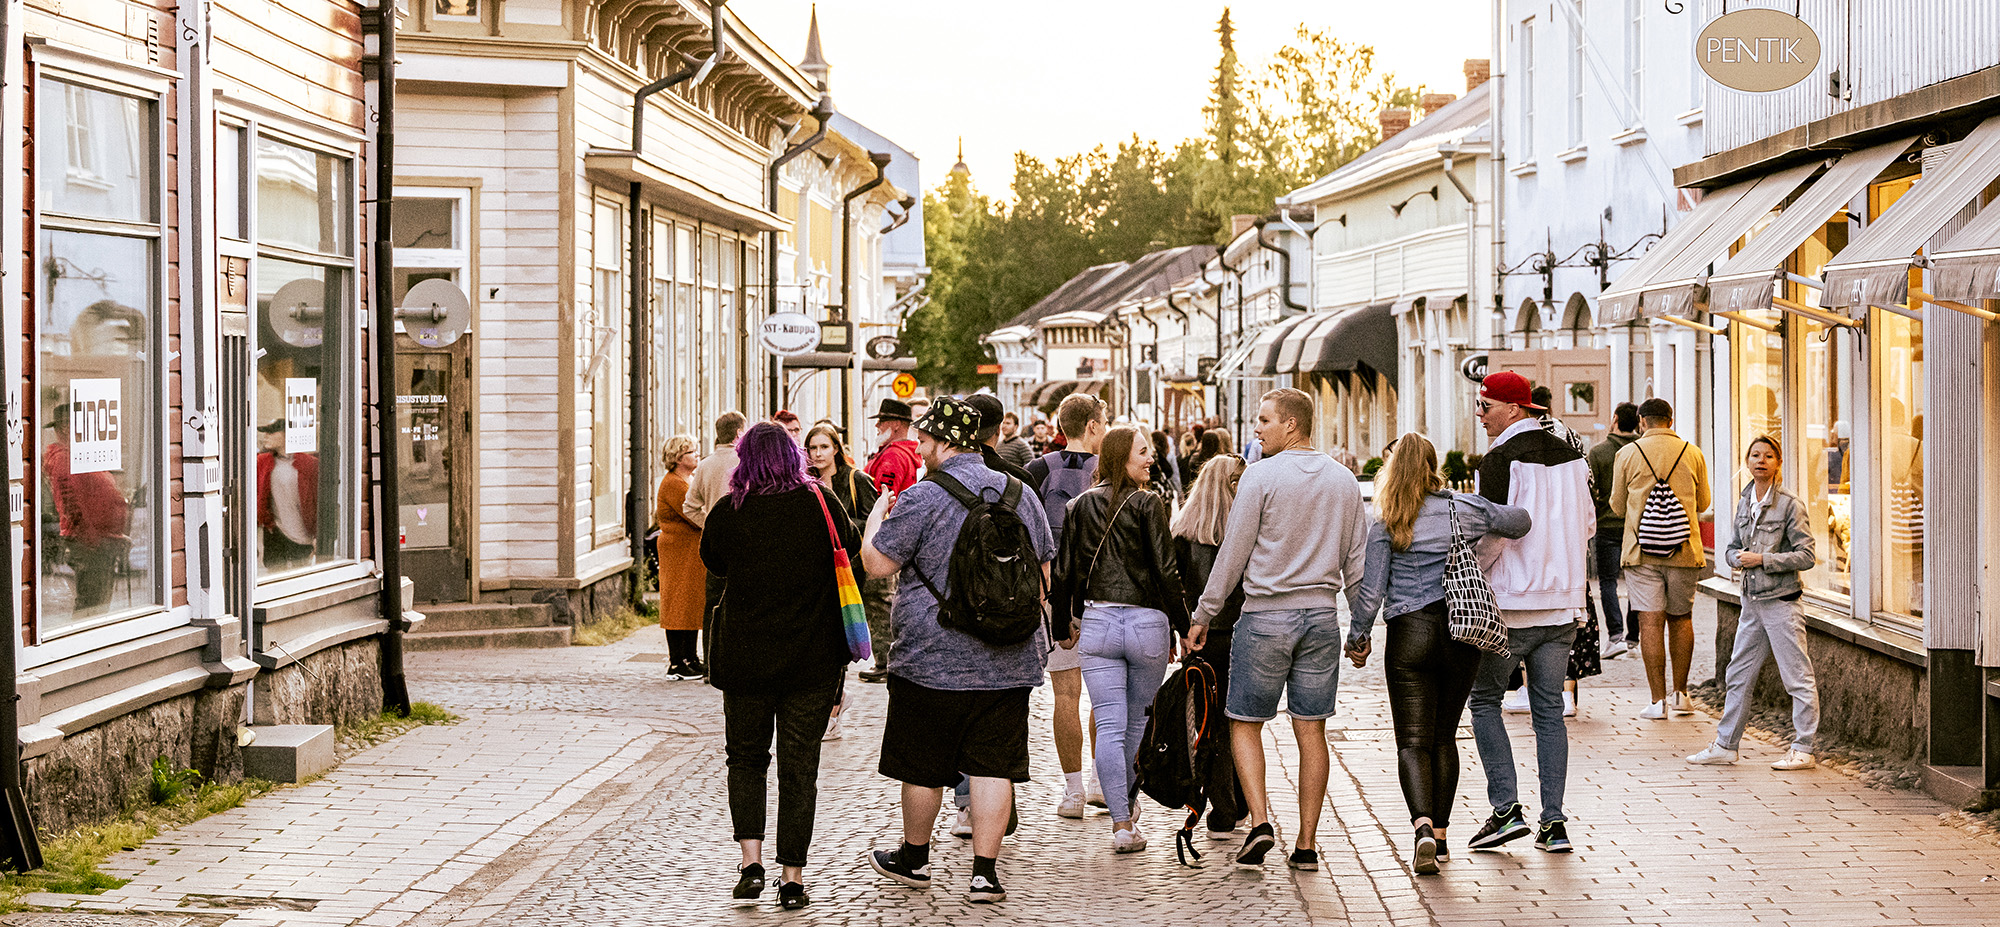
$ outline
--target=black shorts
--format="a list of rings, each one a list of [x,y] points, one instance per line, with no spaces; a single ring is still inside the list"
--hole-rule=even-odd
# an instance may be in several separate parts
[[[888,681],[889,700],[879,772],[888,778],[921,787],[940,788],[955,786],[962,775],[1025,782],[1029,780],[1028,740],[1030,687],[973,691],[937,690],[892,674]]]

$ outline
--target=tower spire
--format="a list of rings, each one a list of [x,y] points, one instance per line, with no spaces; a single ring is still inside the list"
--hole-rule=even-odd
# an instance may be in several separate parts
[[[827,91],[830,67],[824,58],[817,19],[816,4],[811,7],[811,16],[805,56],[799,65],[799,70],[815,81],[818,87],[823,93]]]
[[[956,175],[969,175],[970,171],[964,160],[963,149],[963,139],[961,135],[958,138],[957,161],[949,173]]]

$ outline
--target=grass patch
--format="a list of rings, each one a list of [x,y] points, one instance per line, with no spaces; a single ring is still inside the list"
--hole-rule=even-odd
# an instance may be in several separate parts
[[[146,788],[146,798],[167,794],[166,801],[138,807],[113,820],[42,839],[45,867],[26,874],[0,873],[0,914],[28,909],[18,901],[26,893],[100,894],[123,885],[128,881],[103,873],[100,867],[114,853],[138,847],[157,835],[240,805],[277,787],[264,779],[230,784],[202,782],[199,773],[177,767],[163,758],[153,763],[153,778]]]
[[[601,646],[622,640],[637,630],[657,624],[658,618],[657,606],[647,604],[638,609],[624,608],[608,617],[578,625],[572,632],[572,646]]]
[[[411,703],[408,715],[389,710],[363,720],[340,726],[336,731],[337,745],[337,761],[343,761],[354,754],[402,734],[417,727],[430,724],[449,724],[461,720],[458,716],[435,704],[420,701]]]

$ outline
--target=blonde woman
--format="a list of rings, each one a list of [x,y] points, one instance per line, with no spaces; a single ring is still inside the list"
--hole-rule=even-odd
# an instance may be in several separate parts
[[[1363,665],[1372,647],[1370,633],[1378,612],[1389,615],[1385,670],[1398,753],[1399,780],[1416,830],[1413,867],[1418,874],[1436,874],[1439,861],[1448,858],[1445,837],[1459,773],[1456,733],[1482,657],[1479,650],[1450,636],[1443,581],[1451,548],[1453,511],[1468,544],[1486,535],[1517,539],[1527,534],[1532,522],[1526,509],[1492,502],[1479,496],[1445,492],[1435,449],[1423,435],[1412,432],[1399,439],[1377,478],[1375,502],[1381,519],[1370,525],[1365,573],[1355,604],[1346,651],[1355,667]]]
[[[662,461],[667,470],[657,490],[655,518],[660,532],[655,546],[659,565],[660,621],[668,647],[668,673],[671,680],[699,679],[706,673],[696,645],[704,611],[706,572],[699,555],[701,528],[684,516],[682,507],[690,488],[689,479],[699,461],[694,438],[688,435],[676,435],[666,442]]]
[[[1206,466],[1189,491],[1187,502],[1171,522],[1184,599],[1191,610],[1198,604],[1213,569],[1240,480],[1246,466],[1242,458],[1232,454],[1216,458]],[[1203,789],[1211,804],[1208,816],[1209,837],[1215,842],[1227,842],[1247,813],[1236,778],[1231,751],[1222,750]],[[1232,631],[1242,607],[1244,596],[1240,582],[1210,625],[1206,641],[1198,653],[1215,671],[1217,698],[1226,703]]]

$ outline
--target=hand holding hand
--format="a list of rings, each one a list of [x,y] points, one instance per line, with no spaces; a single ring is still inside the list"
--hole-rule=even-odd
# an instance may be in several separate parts
[[[1346,653],[1354,667],[1359,668],[1365,665],[1367,658],[1372,651],[1372,640],[1363,639],[1357,642],[1351,640],[1346,647]]]

